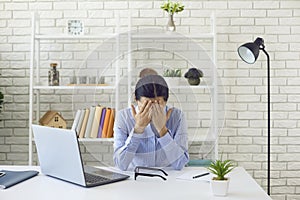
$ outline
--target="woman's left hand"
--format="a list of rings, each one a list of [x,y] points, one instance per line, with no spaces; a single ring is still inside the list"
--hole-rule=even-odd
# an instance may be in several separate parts
[[[169,119],[172,112],[172,109],[169,109],[166,114],[164,110],[165,106],[157,101],[155,101],[152,105],[152,122],[154,126],[160,135],[160,137],[164,136],[167,132],[168,130],[166,127],[166,123],[168,119]]]

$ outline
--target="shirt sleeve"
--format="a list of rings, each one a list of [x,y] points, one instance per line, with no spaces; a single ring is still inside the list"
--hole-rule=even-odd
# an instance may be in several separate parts
[[[186,165],[189,159],[188,148],[188,143],[186,123],[185,118],[182,112],[178,112],[180,113],[174,113],[173,119],[172,119],[168,125],[171,128],[167,130],[169,132],[162,137],[158,139],[161,149],[158,153],[160,155],[156,156],[159,158],[160,162],[167,162],[167,164],[171,165],[173,169],[180,170]]]
[[[134,133],[134,128],[128,133],[127,128],[128,130],[128,128],[124,122],[128,121],[127,117],[124,116],[124,113],[120,112],[116,117],[116,121],[114,127],[114,152],[113,159],[116,166],[122,170],[127,170],[128,167],[132,161],[135,156],[138,147],[140,143],[140,139],[143,135],[141,134]]]

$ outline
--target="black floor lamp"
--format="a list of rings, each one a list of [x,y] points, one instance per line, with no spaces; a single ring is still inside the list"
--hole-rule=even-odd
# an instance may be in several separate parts
[[[238,48],[238,53],[242,60],[249,64],[254,64],[259,54],[259,51],[262,50],[265,54],[267,57],[267,85],[268,111],[268,135],[267,148],[268,146],[267,152],[268,156],[267,161],[268,169],[267,174],[267,192],[269,196],[270,194],[270,60],[269,55],[265,50],[264,41],[263,39],[258,37],[254,42],[247,43],[242,45]]]

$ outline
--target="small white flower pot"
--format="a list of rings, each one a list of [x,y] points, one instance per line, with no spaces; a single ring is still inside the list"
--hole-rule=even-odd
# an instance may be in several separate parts
[[[211,186],[212,193],[216,196],[226,196],[228,192],[229,180],[229,179],[225,180],[211,180],[210,184]]]
[[[168,87],[181,86],[187,86],[189,85],[187,81],[188,80],[181,77],[164,77],[164,78],[168,85]]]

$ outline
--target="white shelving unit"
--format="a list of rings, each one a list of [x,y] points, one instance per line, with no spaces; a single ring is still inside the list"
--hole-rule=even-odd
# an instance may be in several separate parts
[[[116,46],[119,47],[119,40],[118,35],[119,27],[116,27],[116,33],[111,34],[89,35],[80,35],[76,36],[59,34],[60,35],[45,35],[39,34],[39,17],[36,13],[32,13],[32,22],[31,43],[30,66],[30,76],[29,99],[29,165],[32,165],[33,159],[33,138],[32,129],[31,125],[33,124],[34,111],[33,107],[36,106],[35,123],[38,123],[38,119],[40,119],[40,90],[63,90],[67,91],[76,90],[105,90],[109,91],[114,90],[115,92],[115,109],[118,110],[119,108],[118,102],[119,96],[119,83],[118,85],[119,75],[118,62],[116,62],[115,77],[115,85],[105,86],[88,86],[83,85],[69,86],[46,86],[40,84],[40,42],[44,40],[87,40],[108,39],[115,38]],[[86,138],[82,138],[81,141],[113,141],[113,138],[100,138],[94,139]],[[120,54],[118,47],[116,50],[116,55]],[[34,96],[37,99],[34,106]],[[119,17],[118,15],[116,21],[119,22]]]
[[[31,126],[34,116],[34,105],[36,109],[35,120],[40,119],[40,100],[39,98],[41,90],[62,90],[85,90],[89,89],[96,90],[100,90],[115,91],[115,107],[117,111],[119,108],[119,86],[120,76],[119,59],[116,60],[115,77],[115,85],[109,86],[48,86],[40,85],[40,42],[43,40],[89,40],[102,39],[115,38],[116,50],[116,55],[119,55],[120,49],[119,45],[120,43],[119,28],[120,20],[118,15],[116,20],[117,22],[116,33],[112,34],[92,35],[73,36],[69,35],[43,35],[39,34],[39,29],[38,16],[33,13],[32,18],[31,49],[30,60],[30,70],[29,119],[29,165],[32,165],[33,159],[33,138]],[[218,93],[217,72],[215,67],[211,68],[212,78],[211,85],[189,86],[182,85],[176,86],[168,86],[172,89],[185,89],[190,88],[198,90],[203,90],[208,89],[210,92],[212,101],[211,106],[212,104],[212,117],[211,134],[209,140],[215,142],[214,151],[214,157],[218,158],[218,141],[218,120],[217,116],[218,108]],[[128,29],[129,29],[127,38],[128,42],[128,52],[132,51],[132,40],[164,40],[166,39],[171,40],[177,40],[181,38],[176,34],[169,33],[147,34],[131,34],[131,19],[129,14],[128,25]],[[217,41],[215,24],[215,17],[213,12],[210,18],[211,29],[209,33],[185,35],[187,37],[193,39],[206,39],[210,41],[212,51],[210,56],[213,63],[216,65],[217,61],[216,51],[217,47]],[[129,52],[128,57],[127,70],[128,78],[127,82],[128,86],[127,88],[128,96],[128,105],[131,105],[130,97],[133,91],[132,80],[132,58]],[[96,141],[111,141],[114,139],[100,138],[94,139],[86,138],[81,140],[89,142]]]

